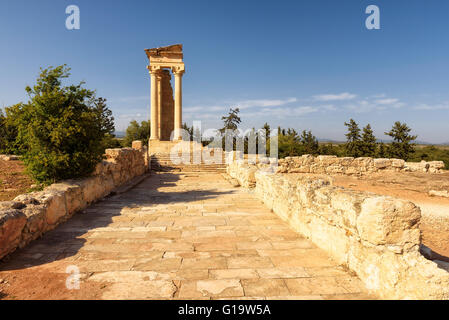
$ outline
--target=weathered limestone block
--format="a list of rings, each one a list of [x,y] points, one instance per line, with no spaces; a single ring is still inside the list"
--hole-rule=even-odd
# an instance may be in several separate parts
[[[395,168],[399,169],[403,169],[405,165],[405,161],[401,159],[391,159],[392,161],[392,167]]]
[[[430,166],[427,162],[423,161],[422,161],[418,163],[410,162],[406,162],[405,167],[408,171],[415,172],[428,172],[428,170]]]
[[[361,168],[357,167],[350,166],[346,167],[346,169],[345,174],[350,175],[352,175],[360,173],[362,171]]]
[[[319,163],[315,163],[311,165],[310,166],[310,173],[322,174],[326,173],[326,168]]]
[[[374,245],[386,245],[399,246],[404,249],[408,249],[419,245],[420,241],[420,232],[418,223],[421,217],[421,213],[419,208],[411,202],[387,197],[369,197],[362,202],[360,214],[357,219],[357,229],[361,238],[366,241]]]
[[[332,165],[325,168],[326,173],[331,174],[341,174],[345,173],[345,168],[343,166],[337,165]]]
[[[8,201],[0,202],[0,210],[17,209],[21,209],[25,207],[25,206],[22,202],[14,200],[15,201]]]
[[[19,244],[21,240],[22,235],[22,231],[26,223],[26,217],[22,211],[15,209],[0,210],[0,259],[10,252],[14,250]]]
[[[143,148],[143,142],[139,140],[135,141],[133,141],[132,144],[132,149],[138,150],[142,150]]]
[[[341,188],[334,188],[332,194],[329,196],[331,200],[330,204],[336,217],[334,219],[338,224],[339,226],[343,227],[348,230],[350,230],[353,234],[357,234],[357,219],[360,214],[361,208],[362,203],[366,197],[363,193],[355,192]]]
[[[388,159],[381,158],[377,159],[374,159],[374,167],[377,169],[383,169],[387,168],[392,165],[392,163],[391,159]]]
[[[22,247],[27,244],[31,241],[37,239],[46,229],[46,209],[44,205],[28,205],[23,211],[26,217],[27,221],[24,229],[22,233],[22,241],[19,247]]]
[[[16,161],[20,159],[20,157],[15,155],[8,155],[0,154],[0,160],[7,161]]]
[[[237,161],[227,166],[227,172],[231,177],[236,178],[239,184],[245,188],[254,188],[256,180],[255,179],[255,173],[258,169],[257,166],[244,164],[244,161]]]
[[[430,173],[438,173],[442,172],[442,171],[445,167],[445,163],[442,161],[430,161],[432,162],[428,162],[429,166],[428,171]]]
[[[102,184],[104,181],[100,178],[98,176],[94,176],[79,181],[75,183],[80,187],[82,193],[82,197],[87,206],[88,205],[100,198],[103,193],[103,189],[104,187]]]
[[[67,210],[65,196],[64,192],[60,191],[53,191],[49,192],[42,192],[38,193],[36,197],[38,201],[46,206],[46,223],[49,225],[53,225],[57,224],[61,219],[67,215]]]
[[[74,181],[67,181],[64,182],[53,184],[45,189],[45,191],[58,191],[64,193],[66,202],[67,213],[70,215],[85,208],[87,206],[87,202],[84,199],[82,189],[79,185],[74,184]]]
[[[430,190],[429,193],[430,196],[443,197],[449,198],[449,191],[445,190]]]
[[[325,155],[319,155],[321,156],[317,156],[317,159],[323,167],[325,167],[333,165],[337,163],[338,163],[338,158],[337,156]]]

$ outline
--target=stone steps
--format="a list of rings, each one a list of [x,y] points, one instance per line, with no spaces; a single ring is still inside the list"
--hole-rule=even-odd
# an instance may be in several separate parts
[[[223,164],[210,163],[206,163],[203,161],[200,163],[193,163],[193,157],[190,158],[190,163],[185,164],[174,164],[171,160],[170,155],[164,155],[152,155],[151,160],[151,167],[153,171],[160,171],[167,172],[171,171],[178,172],[184,172],[207,173],[211,173],[216,172],[220,173],[225,172],[226,168],[223,160]]]

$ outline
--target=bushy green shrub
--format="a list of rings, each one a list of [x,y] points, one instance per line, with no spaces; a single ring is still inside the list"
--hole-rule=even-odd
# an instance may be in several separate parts
[[[62,86],[62,80],[69,77],[69,69],[64,65],[41,70],[35,86],[25,88],[30,98],[27,103],[14,106],[9,110],[13,115],[13,121],[17,130],[15,145],[19,148],[28,171],[34,179],[43,184],[48,184],[64,179],[84,177],[92,173],[96,166],[102,159],[105,143],[105,138],[114,131],[114,124],[111,112],[106,106],[105,99],[94,97],[96,92],[83,88],[84,82],[77,85]]]
[[[5,154],[20,154],[20,148],[18,148],[16,144],[17,134],[17,130],[16,126],[14,122],[14,116],[13,112],[17,109],[18,106],[13,106],[6,109],[6,115],[0,108],[0,153]]]

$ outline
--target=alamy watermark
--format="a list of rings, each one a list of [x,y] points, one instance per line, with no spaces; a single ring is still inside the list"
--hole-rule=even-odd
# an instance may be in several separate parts
[[[80,10],[78,6],[76,5],[70,5],[66,7],[65,13],[69,15],[66,19],[65,24],[66,28],[69,30],[79,30],[80,28]]]
[[[374,5],[370,5],[366,8],[365,13],[370,15],[365,19],[365,25],[368,30],[379,30],[380,28],[380,10],[378,6]]]
[[[202,132],[201,121],[193,121],[192,133],[181,128],[180,133],[183,143],[175,144],[170,151],[170,159],[172,163],[176,165],[185,164],[220,164],[229,163],[238,160],[243,160],[251,164],[259,163],[264,164],[269,164],[270,169],[278,166],[278,134],[276,129],[269,133],[264,129],[257,130],[253,129],[241,130],[243,129],[228,129],[224,130],[208,129]],[[173,132],[171,138],[173,141]]]
[[[66,278],[66,288],[69,290],[79,290],[80,288],[80,271],[78,267],[74,265],[69,265],[66,269],[66,273],[70,275]]]

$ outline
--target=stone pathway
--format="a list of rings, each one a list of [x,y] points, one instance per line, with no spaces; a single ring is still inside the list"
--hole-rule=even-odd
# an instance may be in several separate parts
[[[51,298],[93,298],[86,292],[90,290],[97,292],[94,298],[113,299],[289,299],[370,299],[359,279],[336,264],[322,251],[292,230],[280,219],[251,194],[240,188],[233,188],[219,173],[192,174],[162,173],[153,175],[128,192],[108,198],[90,207],[82,214],[78,214],[40,239],[12,255],[10,260],[0,265],[0,278],[8,278],[14,288],[14,279],[20,279],[20,272],[29,271],[36,275],[45,273],[54,275],[45,285],[56,292]],[[81,273],[81,288],[72,295],[67,296],[65,286],[66,268],[71,265],[77,266]],[[14,298],[36,298],[43,289],[35,284],[36,288],[23,297],[16,290]]]

